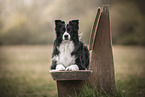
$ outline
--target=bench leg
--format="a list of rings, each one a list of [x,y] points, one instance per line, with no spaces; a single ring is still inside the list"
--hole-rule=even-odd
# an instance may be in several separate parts
[[[80,92],[81,89],[84,84],[84,81],[82,80],[67,80],[63,81],[57,81],[58,96],[59,97],[75,97],[75,94]]]

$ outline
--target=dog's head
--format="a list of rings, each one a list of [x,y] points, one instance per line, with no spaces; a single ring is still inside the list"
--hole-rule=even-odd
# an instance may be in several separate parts
[[[78,41],[79,40],[78,36],[79,24],[79,20],[73,20],[68,22],[70,23],[66,24],[64,23],[66,22],[59,20],[55,20],[55,28],[57,40],[58,39],[62,41],[70,41],[68,40],[73,41]]]

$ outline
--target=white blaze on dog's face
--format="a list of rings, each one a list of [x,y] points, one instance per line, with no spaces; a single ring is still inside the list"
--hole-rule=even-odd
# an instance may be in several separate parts
[[[67,24],[65,27],[65,31],[62,37],[63,40],[65,41],[70,40],[70,35],[67,31]]]

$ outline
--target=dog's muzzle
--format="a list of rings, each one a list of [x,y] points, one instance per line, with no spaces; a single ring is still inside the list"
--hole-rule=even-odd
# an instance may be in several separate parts
[[[63,40],[70,40],[70,36],[69,33],[65,32],[63,35]]]

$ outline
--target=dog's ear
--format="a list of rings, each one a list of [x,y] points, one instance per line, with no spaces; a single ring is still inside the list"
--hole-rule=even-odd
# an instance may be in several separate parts
[[[56,30],[61,27],[61,26],[65,24],[65,22],[60,20],[55,20],[55,28]]]
[[[79,28],[79,20],[71,20],[73,21],[69,21],[69,24],[78,30]]]

